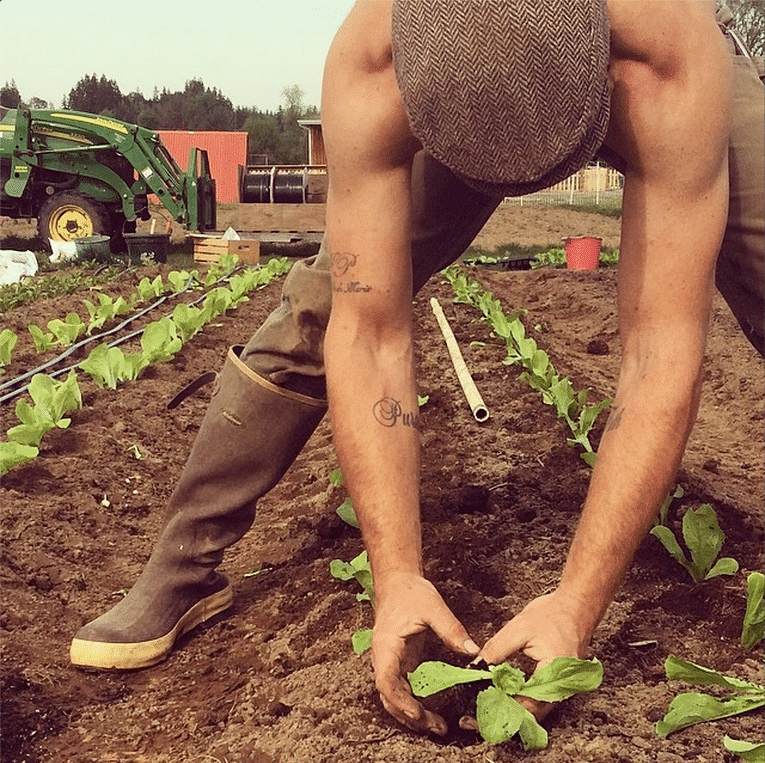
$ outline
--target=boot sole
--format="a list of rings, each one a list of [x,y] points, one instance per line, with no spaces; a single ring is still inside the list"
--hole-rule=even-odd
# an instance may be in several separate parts
[[[233,598],[232,586],[228,584],[225,588],[201,600],[187,611],[169,633],[159,638],[141,642],[125,643],[103,642],[73,638],[70,649],[70,661],[75,667],[86,670],[132,670],[152,666],[164,660],[170,653],[176,640],[182,635],[231,606]]]

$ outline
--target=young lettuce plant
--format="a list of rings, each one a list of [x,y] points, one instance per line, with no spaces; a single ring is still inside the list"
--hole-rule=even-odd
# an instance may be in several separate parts
[[[655,724],[655,732],[663,738],[676,731],[698,723],[725,718],[748,712],[765,706],[765,686],[732,677],[671,655],[665,660],[665,671],[668,679],[680,680],[697,685],[719,686],[730,691],[726,696],[718,697],[696,692],[687,692],[677,695],[672,701],[664,718]]]
[[[56,338],[56,342],[63,346],[68,346],[74,343],[81,334],[84,334],[87,328],[81,318],[77,313],[71,312],[66,315],[65,320],[57,319],[52,319],[47,325],[49,330]]]
[[[374,608],[375,602],[374,587],[371,569],[366,550],[347,563],[337,558],[330,563],[330,572],[334,578],[344,581],[355,579],[363,589],[363,593],[357,593],[356,597],[357,601],[369,601]],[[371,647],[372,629],[358,629],[351,637],[353,650],[357,654],[361,654]]]
[[[7,433],[10,442],[0,443],[0,474],[4,474],[12,468],[38,456],[40,442],[45,434],[55,427],[63,429],[69,426],[71,419],[64,416],[68,412],[82,407],[82,396],[73,370],[63,382],[57,382],[52,377],[42,374],[33,375],[28,389],[35,406],[22,399],[17,402],[15,412],[20,424],[9,429]]]
[[[116,389],[119,383],[136,379],[145,366],[141,353],[126,355],[117,347],[110,347],[104,344],[93,349],[85,361],[80,364],[80,368],[86,373],[90,375],[100,388]]]
[[[46,352],[56,344],[56,340],[52,333],[48,332],[44,332],[41,328],[34,324],[30,324],[28,328],[33,340],[37,352],[41,354]]]
[[[765,589],[765,575],[761,572],[752,572],[747,579],[747,587],[748,591],[747,602],[740,639],[740,643],[746,648],[750,649],[765,639],[765,603],[764,599]]]
[[[714,509],[708,504],[703,504],[697,508],[686,511],[682,521],[682,532],[685,543],[691,554],[691,559],[687,558],[670,527],[655,524],[650,533],[658,538],[670,555],[687,570],[695,582],[701,582],[722,575],[733,575],[738,571],[739,565],[735,559],[727,557],[717,559],[726,536],[719,525]]]
[[[481,736],[490,744],[501,744],[518,733],[525,750],[541,749],[547,746],[548,738],[547,733],[530,712],[514,698],[520,696],[547,702],[560,702],[578,693],[595,690],[601,685],[603,674],[602,664],[596,659],[557,658],[534,673],[527,681],[521,670],[505,663],[485,670],[457,667],[437,661],[423,663],[407,676],[416,697],[427,697],[456,685],[489,679],[493,684],[479,693],[476,702],[476,718]]]
[[[133,303],[133,298],[128,303],[121,295],[114,299],[108,295],[100,292],[98,295],[99,306],[95,305],[87,299],[83,300],[89,315],[89,321],[86,332],[88,336],[95,330],[102,327],[106,322],[118,316],[128,313],[132,309]]]
[[[18,337],[10,328],[5,328],[0,333],[0,375],[4,372],[3,368],[10,364],[12,353],[18,341]]]

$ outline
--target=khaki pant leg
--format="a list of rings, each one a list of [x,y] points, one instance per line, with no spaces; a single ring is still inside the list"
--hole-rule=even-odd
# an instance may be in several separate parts
[[[716,283],[750,342],[761,354],[765,355],[765,143],[764,134],[765,114],[765,91],[754,66],[744,56],[733,56],[734,90],[733,119],[729,153],[730,175],[730,200],[728,223],[717,264]]]
[[[242,352],[242,360],[251,368],[274,383],[314,397],[324,397],[326,393],[323,358],[323,341],[332,302],[328,252],[323,241],[319,253],[294,265],[284,283],[281,302],[251,338]],[[433,273],[437,272],[456,260],[469,245],[491,215],[501,199],[489,197],[467,186],[452,173],[421,151],[414,160],[412,182],[412,255],[414,290],[418,291]]]

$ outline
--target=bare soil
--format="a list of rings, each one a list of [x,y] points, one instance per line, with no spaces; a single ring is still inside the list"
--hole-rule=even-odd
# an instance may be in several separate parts
[[[645,538],[621,590],[593,640],[592,651],[605,665],[602,689],[563,703],[546,722],[551,740],[547,750],[526,754],[515,741],[494,748],[455,726],[467,699],[460,693],[444,709],[454,729],[445,741],[419,737],[397,726],[382,708],[373,687],[368,655],[353,655],[349,636],[373,620],[369,605],[356,603],[354,586],[329,576],[331,559],[350,559],[363,548],[358,533],[335,517],[345,493],[329,485],[328,474],[336,465],[328,422],[324,421],[284,479],[260,504],[255,527],[228,554],[223,566],[234,584],[235,602],[229,613],[187,635],[164,664],[132,674],[84,673],[68,665],[68,643],[80,625],[103,612],[133,583],[149,553],[164,508],[198,428],[209,392],[201,392],[170,413],[164,405],[181,387],[205,370],[219,367],[230,344],[243,343],[278,302],[280,285],[276,282],[195,338],[172,362],[158,365],[117,391],[100,390],[83,377],[84,404],[68,429],[50,433],[36,460],[5,475],[0,489],[2,760],[11,763],[367,763],[450,763],[535,760],[541,763],[733,763],[721,745],[723,734],[754,740],[761,736],[761,717],[754,715],[703,724],[659,740],[652,729],[682,685],[665,681],[662,661],[671,653],[760,683],[762,650],[743,650],[738,641],[745,604],[745,574],[763,566],[763,366],[719,298],[714,306],[701,411],[678,477],[686,492],[670,513],[676,528],[684,510],[710,501],[728,538],[722,552],[739,560],[742,572],[696,586],[653,537]],[[589,469],[566,443],[566,429],[503,359],[504,352],[473,309],[451,303],[450,288],[435,277],[416,299],[419,387],[431,399],[423,409],[422,505],[427,572],[478,642],[488,637],[531,598],[555,587],[588,483]],[[473,271],[509,312],[523,307],[528,331],[550,354],[557,369],[597,401],[614,393],[620,365],[615,306],[616,269],[581,272],[546,269],[514,272]],[[618,243],[618,221],[563,209],[502,207],[476,241],[487,248],[510,242],[548,246],[571,234],[601,235],[610,246]],[[440,298],[492,416],[484,424],[475,423],[463,398],[429,305],[430,296]],[[25,326],[82,309],[83,293],[13,309],[1,321],[21,336],[9,376],[39,364]],[[139,277],[169,268],[143,268],[108,285],[109,294],[130,293]],[[2,432],[15,423],[12,405],[0,408]]]

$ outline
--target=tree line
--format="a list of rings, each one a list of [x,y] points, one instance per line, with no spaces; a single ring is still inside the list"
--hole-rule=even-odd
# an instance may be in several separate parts
[[[62,108],[107,116],[153,129],[201,131],[214,130],[249,132],[249,162],[253,163],[259,159],[262,163],[299,164],[306,162],[306,133],[298,124],[298,119],[315,118],[319,113],[317,107],[304,104],[304,93],[296,84],[283,89],[282,94],[284,103],[276,112],[262,111],[255,108],[234,107],[229,98],[215,88],[206,87],[201,79],[188,80],[183,91],[155,90],[151,98],[147,98],[139,91],[123,94],[114,80],[94,74],[82,77],[63,99]],[[0,105],[13,108],[20,104],[37,109],[54,108],[53,104],[36,97],[23,99],[12,79],[0,89]]]

